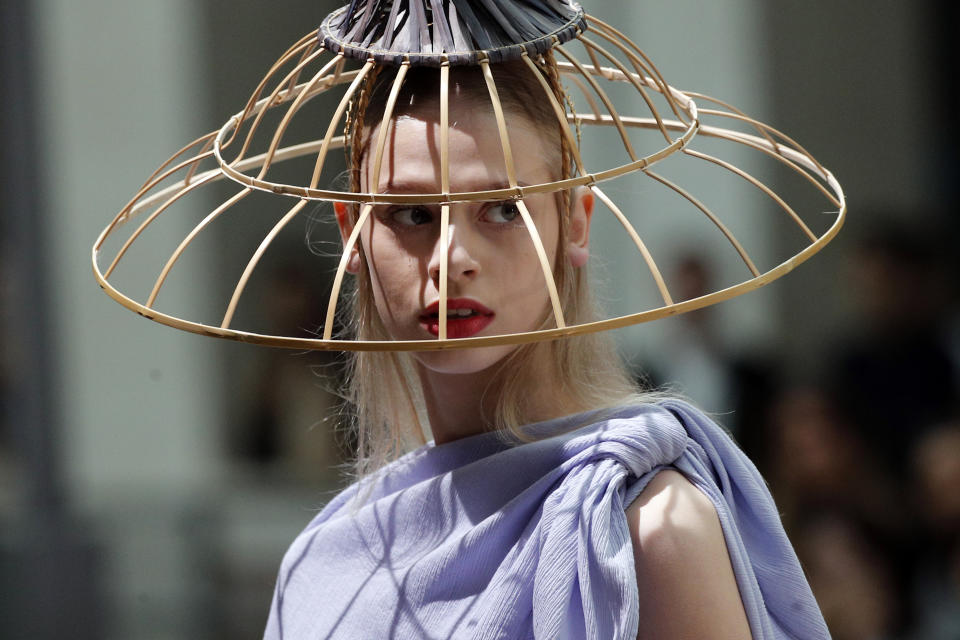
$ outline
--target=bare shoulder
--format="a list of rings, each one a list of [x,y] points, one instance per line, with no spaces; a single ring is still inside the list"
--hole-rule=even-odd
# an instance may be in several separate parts
[[[664,470],[657,474],[626,511],[634,552],[640,600],[640,639],[655,638],[666,640],[689,638],[744,640],[751,636],[717,513],[711,501],[680,473],[674,470]]]

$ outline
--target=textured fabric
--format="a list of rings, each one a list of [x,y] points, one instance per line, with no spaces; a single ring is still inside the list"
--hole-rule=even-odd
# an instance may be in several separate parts
[[[830,637],[761,476],[723,430],[694,408],[676,400],[595,414],[583,414],[528,427],[546,439],[512,447],[495,434],[482,434],[442,445],[423,447],[392,464],[368,484],[352,486],[333,499],[294,542],[282,563],[265,635],[268,639],[345,638],[589,638],[594,639],[635,638],[638,630],[638,590],[625,509],[661,468],[675,467],[706,494],[716,507],[754,639],[817,639]]]

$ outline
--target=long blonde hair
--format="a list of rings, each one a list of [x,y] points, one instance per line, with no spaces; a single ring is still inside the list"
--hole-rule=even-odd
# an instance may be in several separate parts
[[[555,375],[559,393],[553,405],[556,417],[643,400],[643,396],[606,333],[591,334],[519,346],[495,366],[499,369],[486,393],[497,395],[495,422],[488,426],[519,442],[531,439],[521,427],[537,417],[528,399],[536,397],[540,374]],[[358,449],[354,473],[362,478],[425,441],[423,397],[411,354],[392,352],[356,352],[350,356],[344,394],[351,406]],[[548,102],[529,99],[542,89],[525,64],[517,62],[491,65],[504,109],[534,125],[546,138],[557,137],[561,177],[571,175],[571,152]],[[596,319],[597,313],[585,267],[575,268],[565,256],[572,203],[571,193],[564,191],[557,196],[561,222],[554,277],[567,323],[578,324]],[[350,110],[346,148],[352,190],[359,191],[362,158],[369,146],[371,131],[382,117],[386,96],[392,83],[391,72],[370,75]],[[346,309],[345,326],[358,340],[390,339],[375,307],[369,272],[362,259]],[[436,70],[415,67],[408,73],[398,105],[409,112],[425,109],[424,103],[436,105],[438,86]],[[456,67],[451,74],[451,90],[477,101],[487,98],[484,82],[477,69]],[[555,60],[548,52],[537,63],[560,103],[572,106],[560,82]],[[543,328],[552,325],[551,315],[543,317]]]

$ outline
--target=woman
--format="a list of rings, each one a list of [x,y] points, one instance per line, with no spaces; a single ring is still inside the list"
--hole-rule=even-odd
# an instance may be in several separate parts
[[[829,637],[761,478],[723,431],[686,403],[641,395],[605,337],[594,334],[559,341],[411,354],[358,353],[349,380],[360,443],[358,481],[334,499],[292,544],[281,568],[265,637],[668,638]],[[550,325],[553,317],[540,264],[516,201],[456,203],[451,207],[448,246],[440,246],[440,205],[376,205],[347,264],[356,282],[351,326],[359,339],[428,339],[439,334],[440,260],[447,252],[448,336],[461,337],[519,333]],[[354,106],[349,137],[352,189],[396,193],[442,192],[437,70],[417,67],[409,73],[390,121],[381,122],[393,72],[369,78]],[[476,68],[454,68],[451,74],[449,147],[451,192],[502,188],[508,181],[497,126],[482,75]],[[529,97],[543,92],[537,80],[518,62],[491,65],[507,117],[518,182],[537,185],[570,175],[570,152],[548,104]],[[524,200],[546,249],[570,323],[589,321],[594,314],[585,274],[593,199],[588,190],[530,196]],[[358,211],[339,203],[335,213],[344,239],[352,232]],[[540,59],[542,72],[560,101],[564,96],[551,55]],[[379,176],[369,150],[381,127],[389,127]],[[433,440],[403,455],[421,436],[422,421]]]

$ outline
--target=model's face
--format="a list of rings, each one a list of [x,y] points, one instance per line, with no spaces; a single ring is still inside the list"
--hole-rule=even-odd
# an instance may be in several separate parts
[[[448,338],[458,338],[527,332],[539,326],[550,308],[545,277],[531,238],[514,201],[452,204],[450,211],[448,248],[440,246],[440,205],[378,205],[360,235],[378,313],[392,338],[404,340],[436,339],[439,332],[440,267],[442,251],[447,251]],[[442,193],[438,121],[414,115],[397,118],[390,124],[377,191],[389,193]],[[452,106],[449,145],[451,191],[476,191],[509,187],[497,126],[492,114],[479,113],[456,102]],[[556,178],[554,165],[558,152],[548,152],[535,129],[518,122],[509,128],[518,183],[522,185],[547,182]],[[424,352],[416,355],[422,366],[441,373],[472,373],[492,366],[516,347],[510,345],[467,350]],[[553,268],[558,253],[559,217],[555,194],[531,195],[525,201]],[[363,188],[371,183],[373,163],[370,150],[361,165]],[[378,129],[373,130],[370,140],[375,141]]]

